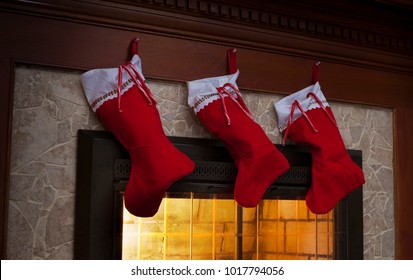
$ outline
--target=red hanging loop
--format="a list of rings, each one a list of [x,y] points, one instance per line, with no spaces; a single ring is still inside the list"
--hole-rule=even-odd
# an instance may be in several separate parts
[[[157,103],[152,94],[150,90],[134,65],[130,62],[129,61],[127,66],[128,66],[132,69],[133,73],[131,73],[130,69],[127,67],[125,67],[129,75],[133,80],[135,84],[140,90],[146,99],[149,105],[152,105]]]
[[[224,92],[228,94],[228,95],[235,104],[249,117],[253,120],[253,117],[251,113],[243,100],[241,95],[237,88],[232,84],[231,83],[227,83],[225,84],[224,84],[222,88],[221,88]],[[235,99],[230,91],[226,89],[226,87],[230,87],[237,97],[237,99]]]
[[[253,120],[252,114],[251,113],[243,100],[241,95],[238,90],[234,85],[230,83],[225,83],[222,87],[218,87],[216,88],[220,97],[222,103],[224,114],[226,118],[228,127],[230,125],[231,125],[230,117],[229,117],[226,106],[224,97],[224,93],[244,112],[247,116]],[[227,87],[232,88],[232,92],[226,88]],[[233,94],[235,94],[238,98],[234,98]]]
[[[313,124],[300,104],[297,100],[294,100],[292,104],[292,105],[288,121],[287,126],[284,133],[283,146],[285,145],[287,137],[288,137],[289,130],[291,125],[294,120],[293,119],[294,112],[296,108],[296,107],[301,111],[302,115],[303,116],[304,116],[306,120],[311,127],[314,133],[317,133],[318,131],[314,126]]]
[[[122,92],[121,94],[122,86],[122,74],[123,70],[125,70],[141,93],[144,96],[150,106],[151,105],[156,104],[156,101],[153,96],[150,90],[143,79],[140,75],[138,71],[135,67],[131,62],[128,62],[128,64],[122,65],[119,66],[118,73],[117,97],[118,103],[118,111],[122,113],[121,104],[121,100]]]
[[[329,119],[335,127],[339,127],[338,126],[333,116],[331,116],[329,112],[327,110],[322,101],[312,92],[311,92],[307,94],[307,98],[311,97],[315,99],[318,104],[319,104],[321,108],[325,113]]]
[[[131,41],[130,50],[130,55],[131,59],[134,55],[138,55],[138,52],[139,38],[137,37],[135,38]]]
[[[228,126],[232,125],[231,124],[230,118],[228,114],[226,106],[224,97],[223,93],[222,88],[217,88],[219,96],[220,96],[220,99],[222,104],[223,110],[227,123]]]
[[[118,112],[122,112],[121,105],[121,98],[122,92],[121,94],[122,86],[122,72],[124,68],[124,66],[122,65],[120,65],[118,71],[118,77],[117,94],[117,102]]]
[[[236,73],[238,69],[237,68],[236,53],[236,49],[234,48],[230,49],[229,49],[227,53],[228,61],[228,68],[229,74],[234,74]]]

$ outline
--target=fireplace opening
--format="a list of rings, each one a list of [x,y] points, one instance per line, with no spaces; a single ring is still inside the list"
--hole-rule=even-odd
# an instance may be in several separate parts
[[[129,177],[130,163],[127,152],[110,132],[79,130],[78,140],[75,230],[75,259],[151,259],[155,260],[178,259],[188,260],[193,259],[363,259],[362,193],[360,187],[341,201],[332,212],[322,215],[315,215],[308,210],[305,203],[305,195],[311,183],[311,155],[308,150],[295,145],[277,146],[290,162],[291,169],[281,176],[270,186],[257,208],[240,208],[233,198],[233,186],[237,171],[230,156],[220,141],[212,139],[169,137],[172,143],[195,162],[196,168],[193,173],[177,182],[168,190],[157,214],[150,218],[141,218],[133,216],[124,208],[123,195]],[[347,150],[353,160],[361,166],[362,160],[361,150]]]
[[[334,259],[334,230],[333,213],[322,215],[316,215],[309,213],[304,200],[273,200],[265,199],[255,208],[245,208],[239,207],[231,195],[205,195],[193,193],[178,194],[178,195],[168,193],[162,204],[159,212],[153,218],[142,218],[134,217],[124,210],[122,248],[122,259],[155,260],[192,260],[196,259],[205,260],[264,259],[268,260],[277,259]]]

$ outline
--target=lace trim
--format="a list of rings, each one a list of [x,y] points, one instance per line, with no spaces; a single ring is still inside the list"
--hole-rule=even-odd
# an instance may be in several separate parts
[[[80,78],[81,83],[85,94],[89,104],[94,112],[106,101],[117,97],[117,93],[119,69],[118,67],[114,68],[105,68],[93,69],[82,74]],[[137,70],[144,80],[141,65],[141,61],[138,55],[133,55],[131,62]],[[122,88],[125,92],[134,85],[133,78],[124,77],[122,80]]]
[[[117,89],[114,89],[109,92],[107,92],[97,98],[92,101],[90,105],[92,108],[92,109],[94,112],[106,101],[117,97],[118,91],[117,93]],[[122,91],[121,95],[122,94],[123,95],[125,91],[125,89],[128,89],[133,85],[132,80],[133,79],[128,79],[127,81],[123,83],[121,87]]]
[[[319,109],[321,108],[317,102],[317,101],[314,100],[309,103],[305,110],[305,112],[312,110]],[[279,125],[279,131],[282,132],[287,128],[288,124],[289,123],[284,123]],[[292,125],[296,120],[302,116],[302,115],[301,111],[300,114],[294,118],[292,120],[290,125]],[[327,101],[328,100],[322,100],[322,102],[325,106],[326,107],[330,107]]]
[[[206,95],[199,97],[199,98],[191,107],[194,111],[196,113],[200,112],[200,111],[206,107],[211,103],[215,101],[220,99],[220,97],[218,93],[214,93]],[[234,98],[237,98],[237,95],[232,91],[231,90],[231,94],[233,94]],[[224,97],[226,97],[229,95],[225,94],[224,93]]]

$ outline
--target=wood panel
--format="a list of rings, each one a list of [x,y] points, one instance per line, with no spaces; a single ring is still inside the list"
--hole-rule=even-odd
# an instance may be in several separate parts
[[[413,149],[411,144],[413,135],[413,109],[410,102],[409,106],[400,106],[395,109],[395,183],[395,205],[396,239],[396,247],[397,257],[400,259],[413,259],[413,224],[411,220],[413,212],[413,203],[411,203],[411,199],[413,196],[413,178],[412,174],[413,160]]]
[[[239,82],[240,87],[256,91],[289,94],[311,83],[311,69],[314,62],[320,60],[321,81],[327,98],[333,100],[387,107],[395,110],[395,132],[396,228],[397,258],[413,259],[413,250],[407,250],[413,237],[413,225],[410,221],[413,211],[413,204],[408,200],[411,196],[412,176],[408,169],[413,166],[412,149],[409,144],[413,129],[413,71],[412,30],[402,27],[404,22],[410,23],[405,10],[383,9],[374,5],[375,18],[363,18],[361,14],[349,15],[358,7],[352,6],[339,12],[327,13],[329,7],[317,7],[291,14],[298,7],[303,7],[303,1],[293,1],[285,6],[267,7],[269,1],[258,1],[256,8],[248,6],[247,1],[222,1],[221,7],[212,1],[194,1],[199,5],[192,9],[193,1],[159,1],[163,5],[149,5],[147,1],[108,1],[76,1],[50,1],[46,0],[27,3],[16,1],[0,2],[0,153],[2,258],[5,258],[6,244],[9,175],[14,65],[19,64],[39,65],[81,70],[118,65],[128,59],[128,47],[131,39],[138,36],[144,72],[147,77],[183,82],[208,76],[226,74],[226,49],[236,47],[238,65],[241,71]],[[239,14],[223,16],[221,11],[224,4],[233,8],[226,11],[239,11]],[[358,23],[365,23],[363,29],[354,25],[355,18]],[[185,9],[174,6],[185,2]],[[383,20],[387,14],[394,21]],[[395,19],[400,13],[400,23]]]

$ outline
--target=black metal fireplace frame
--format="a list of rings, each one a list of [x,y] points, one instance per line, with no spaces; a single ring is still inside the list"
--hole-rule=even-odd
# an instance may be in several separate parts
[[[78,134],[75,225],[75,242],[74,255],[75,259],[121,259],[122,233],[122,212],[114,209],[121,209],[123,204],[122,193],[125,187],[129,174],[130,165],[128,153],[110,132],[102,131],[79,130]],[[177,148],[191,158],[196,164],[196,169],[192,174],[175,183],[168,191],[172,194],[195,191],[199,193],[232,194],[236,171],[233,161],[223,145],[219,140],[181,137],[168,137]],[[363,222],[362,189],[358,188],[350,194],[337,205],[334,212],[335,242],[334,249],[335,259],[363,259]],[[279,177],[270,187],[264,195],[264,199],[304,199],[311,182],[311,153],[305,148],[294,145],[276,145],[289,161],[291,168],[287,173]],[[351,157],[358,165],[362,166],[362,153],[358,150],[348,150]]]

